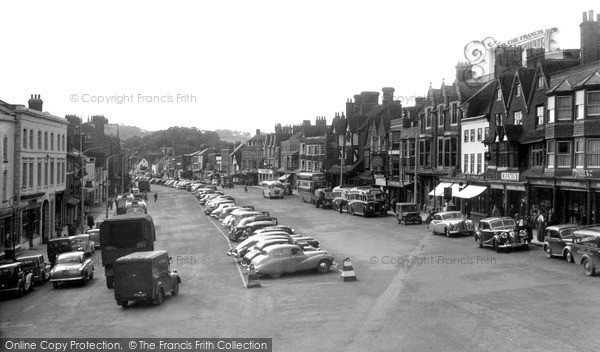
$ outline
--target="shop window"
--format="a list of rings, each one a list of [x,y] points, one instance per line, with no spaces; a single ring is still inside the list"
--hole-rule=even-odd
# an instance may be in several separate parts
[[[600,167],[600,138],[595,138],[587,140],[586,151],[585,156],[586,154],[586,161],[587,167]]]
[[[572,158],[571,153],[572,141],[557,141],[556,152],[556,167],[572,167]]]

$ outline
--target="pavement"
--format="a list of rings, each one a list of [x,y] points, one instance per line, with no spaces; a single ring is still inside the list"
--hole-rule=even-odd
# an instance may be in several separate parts
[[[43,243],[41,243],[29,248],[23,248],[23,250],[19,256],[25,256],[37,254],[43,254],[47,261],[47,244]],[[95,222],[101,221],[106,218],[106,202],[94,206],[91,211],[92,216],[93,215]],[[68,236],[68,227],[64,226],[61,233],[61,237],[64,237]],[[116,212],[116,209],[113,205],[113,209],[108,209],[108,217],[112,217]],[[89,228],[84,224],[84,231],[87,231]],[[12,262],[11,258],[4,261],[5,262]],[[80,231],[79,227],[76,232],[78,235]],[[57,235],[55,231],[54,236]]]

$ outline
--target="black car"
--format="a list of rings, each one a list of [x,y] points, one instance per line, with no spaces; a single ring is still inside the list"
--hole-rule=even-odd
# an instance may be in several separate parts
[[[0,294],[7,293],[13,293],[18,297],[22,297],[26,292],[34,291],[34,283],[33,274],[24,270],[21,262],[15,262],[8,264],[0,265]]]
[[[49,274],[51,268],[49,264],[45,262],[43,254],[37,254],[35,255],[17,257],[16,261],[21,263],[24,271],[28,272],[33,274],[33,280],[38,284],[42,284],[46,283],[49,278]]]
[[[418,206],[414,203],[396,203],[396,208],[395,210],[397,219],[399,224],[403,224],[405,225],[409,223],[415,224],[422,224],[423,222],[422,218],[419,211]]]

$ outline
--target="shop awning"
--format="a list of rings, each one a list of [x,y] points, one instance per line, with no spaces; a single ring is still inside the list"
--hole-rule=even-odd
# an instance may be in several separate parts
[[[436,188],[429,193],[429,196],[444,196],[444,189],[448,187],[451,187],[452,185],[451,183],[441,182],[436,186]]]
[[[291,175],[292,174],[286,174],[278,178],[279,181],[282,182],[286,181]]]
[[[469,199],[479,195],[487,189],[487,187],[474,185],[469,185],[456,194],[452,195],[459,198],[468,199]]]

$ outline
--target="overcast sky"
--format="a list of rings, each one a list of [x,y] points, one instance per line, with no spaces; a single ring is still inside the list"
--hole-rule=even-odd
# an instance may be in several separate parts
[[[431,81],[434,87],[454,81],[456,62],[465,60],[463,49],[468,42],[491,36],[501,42],[541,29],[556,27],[560,31],[556,38],[560,48],[580,48],[579,28],[584,10],[600,11],[598,0],[556,4],[548,1],[370,1],[322,1],[101,1],[95,3],[79,1],[29,1],[3,2],[1,7],[0,34],[2,39],[0,99],[13,104],[27,104],[30,94],[41,94],[45,110],[55,115],[75,114],[84,118],[97,114],[107,116],[109,122],[137,126],[147,130],[159,130],[174,126],[196,127],[204,130],[227,129],[253,132],[257,129],[271,133],[275,124],[297,124],[323,115],[329,123],[336,112],[344,111],[346,100],[363,91],[381,91],[381,87],[394,86],[396,98],[411,106],[415,96],[425,95]]]

